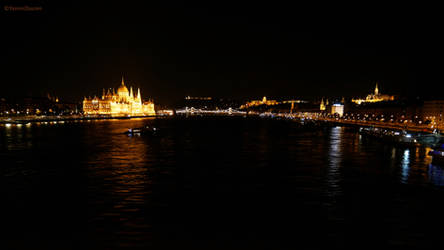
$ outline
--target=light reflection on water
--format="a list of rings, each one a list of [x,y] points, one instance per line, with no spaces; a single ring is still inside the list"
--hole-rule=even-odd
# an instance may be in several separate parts
[[[110,130],[113,136],[102,138],[100,144],[92,146],[99,150],[97,154],[92,154],[87,160],[89,167],[90,193],[101,193],[103,197],[99,197],[91,201],[91,205],[100,208],[100,213],[92,217],[91,224],[101,228],[103,227],[102,222],[103,218],[115,221],[113,228],[118,227],[120,232],[140,232],[136,234],[139,238],[150,238],[149,232],[150,224],[146,221],[141,213],[142,208],[151,200],[149,198],[152,191],[150,187],[152,182],[149,167],[148,144],[139,138],[130,138],[126,135],[116,134],[121,131],[116,131]],[[138,245],[137,240],[131,240],[130,236],[124,234],[119,236],[121,245],[132,241],[133,245]],[[103,228],[102,234],[110,229]]]
[[[122,134],[127,128],[145,124],[146,121],[140,119],[128,121],[96,121],[80,122],[76,121],[63,123],[49,124],[41,128],[38,123],[29,123],[24,126],[9,124],[0,127],[1,142],[0,146],[5,154],[9,151],[31,150],[43,141],[48,139],[44,133],[51,130],[57,130],[64,131],[65,126],[78,128],[84,126],[92,126],[99,130],[85,130],[87,136],[102,142],[95,145],[90,145],[96,151],[105,150],[96,155],[91,155],[91,164],[100,166],[99,162],[106,162],[109,167],[126,165],[132,168],[146,168],[146,163],[151,161],[147,157],[147,153],[153,145],[148,141],[135,137],[130,139]],[[328,195],[332,197],[341,193],[341,163],[344,153],[348,156],[353,152],[357,157],[370,158],[375,156],[362,156],[370,152],[365,152],[367,146],[360,135],[352,136],[353,140],[349,139],[344,140],[345,137],[351,137],[349,132],[345,132],[343,127],[336,126],[331,128],[328,140],[327,180],[328,186]],[[416,174],[415,179],[424,179],[434,183],[429,175],[437,171],[427,171],[432,158],[427,155],[429,148],[400,149],[392,146],[389,152],[390,156],[389,165],[393,168],[399,168],[399,183],[408,184],[413,170]],[[270,149],[268,144],[258,142],[258,158],[262,160]],[[259,132],[260,137],[266,136],[267,131],[262,128]],[[317,150],[322,150],[316,145],[307,146]],[[174,151],[170,150],[170,154],[174,156]],[[286,146],[293,149],[293,145]],[[164,159],[157,159],[164,162]],[[119,171],[117,168],[112,171]]]
[[[328,155],[328,172],[327,170],[328,196],[330,197],[334,197],[341,194],[341,186],[338,184],[341,180],[341,175],[340,171],[342,156],[342,151],[343,145],[341,145],[343,134],[343,127],[336,126],[332,128],[329,140],[330,144]]]
[[[406,184],[408,181],[409,171],[410,159],[410,151],[409,149],[405,149],[403,153],[401,165],[401,183],[402,183]]]
[[[398,190],[406,187],[437,188],[444,186],[443,167],[430,165],[431,159],[427,154],[429,149],[394,147],[363,137],[356,132],[343,127],[319,128],[315,130],[295,129],[296,125],[274,121],[240,120],[207,120],[203,127],[201,120],[187,121],[144,119],[78,122],[21,126],[0,127],[0,154],[5,161],[0,170],[0,179],[8,182],[9,197],[19,197],[26,206],[33,206],[34,202],[25,203],[28,196],[39,182],[30,182],[24,187],[21,177],[45,178],[42,183],[56,179],[67,180],[70,186],[78,184],[75,190],[86,188],[89,236],[106,249],[126,246],[149,247],[148,240],[165,238],[164,243],[174,239],[207,237],[214,234],[217,242],[242,236],[249,231],[251,238],[262,241],[277,231],[282,235],[287,235],[279,226],[286,223],[307,228],[312,224],[317,228],[333,227],[327,234],[347,238],[346,233],[335,222],[349,220],[350,225],[360,224],[368,212],[366,207],[382,199],[389,212],[380,213],[386,223],[396,231],[406,230],[414,235],[416,226],[409,228],[409,210],[402,204],[414,204],[421,210],[420,194],[411,197]],[[130,137],[122,133],[132,127],[139,127],[153,123],[166,133],[159,137]],[[319,204],[326,204],[329,211],[327,220],[319,219]],[[386,235],[391,241],[402,241],[402,236]],[[78,182],[79,174],[87,179],[86,183]],[[282,236],[275,235],[275,242],[280,241]],[[51,200],[48,206],[58,206]],[[20,203],[12,198],[9,203]],[[290,231],[291,239],[297,234]],[[86,202],[79,198],[75,203]]]
[[[435,185],[440,186],[444,186],[444,169],[441,167],[430,164],[428,170],[428,175],[429,181]]]

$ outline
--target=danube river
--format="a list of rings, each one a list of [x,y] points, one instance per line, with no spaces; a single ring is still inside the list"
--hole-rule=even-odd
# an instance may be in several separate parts
[[[3,230],[0,248],[5,249],[305,249],[340,247],[361,248],[415,248],[422,249],[441,245],[444,205],[444,168],[433,166],[425,148],[400,148],[360,136],[354,129],[341,127],[316,127],[304,126],[294,121],[236,117],[191,117],[187,118],[159,118],[51,123],[36,123],[29,125],[0,126],[0,151],[1,223]],[[124,133],[129,127],[154,126],[162,131],[156,136],[129,136]]]

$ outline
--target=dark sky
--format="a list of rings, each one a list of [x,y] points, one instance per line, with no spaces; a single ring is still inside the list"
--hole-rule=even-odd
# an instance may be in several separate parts
[[[311,98],[321,96],[346,96],[367,95],[373,88],[376,80],[380,81],[380,92],[412,96],[431,94],[424,86],[428,84],[443,91],[441,82],[426,83],[420,72],[431,49],[436,43],[433,38],[438,26],[437,21],[412,6],[406,10],[401,6],[327,6],[319,4],[315,6],[291,5],[273,1],[265,2],[229,2],[192,4],[184,2],[159,1],[143,5],[125,2],[95,4],[81,1],[27,1],[27,5],[38,5],[44,7],[42,12],[7,12],[2,8],[2,30],[1,75],[2,89],[0,96],[15,96],[25,94],[39,95],[49,92],[69,100],[78,101],[85,95],[100,93],[102,88],[117,87],[123,74],[129,84],[142,88],[142,96],[151,97],[158,103],[169,104],[186,95],[199,96],[215,96],[237,98],[255,98],[263,96]],[[16,0],[2,5],[20,5]],[[434,91],[434,95],[443,97],[442,92]]]

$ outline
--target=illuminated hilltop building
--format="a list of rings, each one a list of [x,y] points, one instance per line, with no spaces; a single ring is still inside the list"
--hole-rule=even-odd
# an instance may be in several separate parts
[[[210,97],[196,97],[186,96],[185,99],[188,100],[212,100],[212,98]]]
[[[250,107],[254,106],[265,105],[269,106],[274,105],[276,105],[280,103],[275,100],[267,100],[266,96],[264,96],[262,100],[255,100],[251,101],[240,107],[241,109]]]
[[[124,83],[123,76],[121,84],[117,90],[116,94],[113,88],[113,90],[108,89],[107,94],[103,89],[103,94],[101,98],[96,97],[92,98],[84,98],[83,103],[83,110],[85,114],[95,114],[118,115],[155,115],[154,104],[152,101],[143,102],[140,94],[140,90],[139,88],[135,97],[131,86],[130,92]]]
[[[374,94],[371,94],[367,95],[366,99],[352,99],[352,103],[353,102],[359,105],[359,104],[364,103],[371,103],[385,101],[392,101],[394,100],[394,96],[380,94],[379,92],[378,85],[376,82],[376,88],[375,86]]]

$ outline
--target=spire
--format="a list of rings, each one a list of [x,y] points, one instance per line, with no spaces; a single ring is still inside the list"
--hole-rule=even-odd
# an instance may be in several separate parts
[[[124,77],[122,75],[122,78],[121,85],[124,86]]]
[[[105,97],[105,89],[103,87],[102,98],[103,100]]]
[[[326,109],[324,102],[324,101],[323,97],[320,104],[320,110],[322,111]]]
[[[376,86],[374,92],[375,95],[377,96],[379,93],[378,87],[378,83],[376,81]]]
[[[137,99],[141,99],[140,88],[138,88],[138,90]]]
[[[130,97],[133,98],[134,98],[133,92],[133,88],[131,86],[130,89]]]

